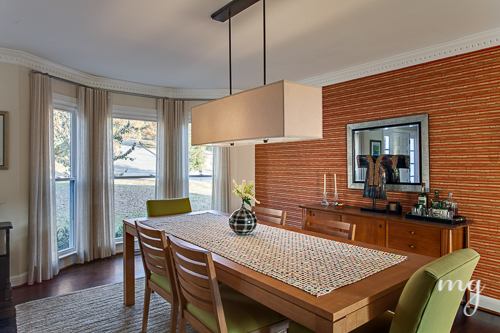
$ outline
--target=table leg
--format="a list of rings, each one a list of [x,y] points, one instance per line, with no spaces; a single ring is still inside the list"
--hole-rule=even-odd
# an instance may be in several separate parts
[[[123,263],[124,285],[124,302],[125,306],[130,306],[135,304],[135,264],[134,251],[135,253],[134,244],[134,236],[128,232],[126,225],[124,228],[123,247]]]

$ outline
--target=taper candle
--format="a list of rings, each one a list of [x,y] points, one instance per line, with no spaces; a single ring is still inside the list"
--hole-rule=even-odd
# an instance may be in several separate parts
[[[335,195],[337,192],[337,187],[336,174],[334,174],[334,178],[335,190]]]
[[[324,189],[323,193],[326,193],[326,174],[324,174]]]

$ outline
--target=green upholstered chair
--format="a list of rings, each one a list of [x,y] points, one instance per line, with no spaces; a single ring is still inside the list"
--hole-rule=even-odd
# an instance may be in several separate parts
[[[399,300],[394,314],[388,311],[353,331],[355,333],[375,332],[380,333],[386,332],[393,333],[435,333],[450,332],[455,317],[465,291],[459,290],[458,282],[450,292],[448,288],[449,284],[445,284],[444,290],[439,291],[439,281],[462,281],[463,290],[469,281],[480,257],[478,253],[471,249],[462,249],[446,255],[422,267],[413,274],[404,288]],[[291,321],[288,333],[301,333],[314,332],[299,324]]]
[[[223,284],[218,284],[216,277],[215,268],[211,253],[205,250],[197,250],[180,245],[173,237],[169,236],[170,240],[171,255],[175,272],[175,282],[179,291],[180,301],[179,332],[186,333],[186,323],[189,322],[198,332],[205,333],[215,332],[220,333],[235,333],[252,332],[260,330],[267,332],[278,332],[287,328],[289,320],[285,317],[248,297],[234,290]]]
[[[192,212],[192,210],[189,198],[177,198],[173,199],[149,200],[146,203],[147,207],[147,211],[148,217],[164,216],[165,215],[179,214]]]
[[[170,323],[170,332],[176,332],[179,304],[179,300],[175,284],[169,282],[174,280],[168,240],[165,236],[165,231],[149,228],[135,220],[141,254],[145,272],[145,290],[143,319],[142,332],[146,332],[150,302],[151,292],[155,292],[166,300],[171,304]]]

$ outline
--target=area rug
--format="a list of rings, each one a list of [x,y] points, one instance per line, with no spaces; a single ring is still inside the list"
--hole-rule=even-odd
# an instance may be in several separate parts
[[[129,307],[123,306],[123,283],[117,283],[83,290],[63,295],[51,297],[16,305],[16,318],[18,333],[32,332],[141,332],[143,310],[144,278],[136,279],[136,304]],[[170,304],[154,292],[151,298],[148,325],[148,332],[168,332],[170,321]],[[188,324],[187,333],[193,333],[197,331]]]

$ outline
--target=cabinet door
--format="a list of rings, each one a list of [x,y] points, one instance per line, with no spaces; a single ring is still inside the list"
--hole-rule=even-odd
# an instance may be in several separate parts
[[[351,223],[356,225],[355,235],[354,240],[376,245],[385,246],[386,244],[386,222],[383,220],[373,219],[364,217],[360,217],[348,215],[342,215],[343,222]]]

